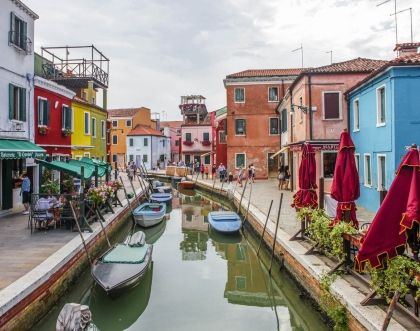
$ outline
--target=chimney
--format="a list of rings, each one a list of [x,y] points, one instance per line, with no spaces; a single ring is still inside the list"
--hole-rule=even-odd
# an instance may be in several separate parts
[[[418,48],[420,47],[420,43],[418,42],[416,43],[406,43],[396,44],[394,51],[397,51],[397,57],[401,57],[401,56],[417,54],[418,52]]]

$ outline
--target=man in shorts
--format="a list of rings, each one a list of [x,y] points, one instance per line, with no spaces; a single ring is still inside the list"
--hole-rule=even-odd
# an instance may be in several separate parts
[[[31,184],[30,180],[27,175],[26,172],[23,172],[22,177],[21,192],[22,198],[22,202],[25,208],[25,209],[22,214],[26,215],[29,214],[30,193],[31,188]]]

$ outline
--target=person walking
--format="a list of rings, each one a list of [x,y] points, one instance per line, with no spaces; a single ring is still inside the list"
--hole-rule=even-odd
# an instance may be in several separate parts
[[[285,190],[288,190],[289,188],[290,173],[289,168],[288,166],[285,166],[285,171],[284,184]]]
[[[212,166],[212,180],[216,174],[216,166],[214,163]]]
[[[254,183],[255,179],[256,169],[254,165],[255,164],[251,164],[251,175],[252,183]]]
[[[204,164],[201,164],[200,167],[201,178],[204,179]]]
[[[248,172],[247,170],[248,174],[248,183],[251,183],[252,179],[252,172],[251,163],[248,167]]]
[[[29,213],[30,193],[31,189],[31,183],[29,177],[28,177],[26,172],[23,172],[22,175],[21,192],[22,198],[22,202],[24,206],[25,210],[21,214],[28,215]]]
[[[209,171],[208,166],[205,166],[204,169],[204,174],[206,175],[206,179],[210,178],[209,177]]]
[[[239,169],[237,179],[237,181],[240,187],[243,187],[242,182],[243,178],[245,174],[245,171],[243,167],[241,166]]]
[[[284,182],[285,176],[285,168],[282,164],[278,170],[278,189],[281,190],[283,189]]]

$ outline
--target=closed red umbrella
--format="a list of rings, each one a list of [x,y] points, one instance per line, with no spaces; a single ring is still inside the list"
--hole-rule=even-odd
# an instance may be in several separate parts
[[[302,144],[302,158],[299,169],[299,189],[297,193],[293,196],[293,203],[291,206],[297,209],[307,207],[313,208],[317,208],[318,206],[316,188],[317,188],[316,181],[316,171],[315,154],[313,148],[309,143]]]
[[[408,238],[405,230],[414,228],[416,222],[418,227],[420,220],[420,167],[419,152],[416,147],[412,147],[402,161],[397,171],[396,176],[384,200],[370,226],[365,236],[361,247],[356,258],[356,268],[361,272],[368,261],[373,268],[383,268],[383,263],[382,258],[386,256],[392,258],[403,252]]]
[[[358,223],[356,215],[356,206],[354,201],[358,199],[360,195],[360,189],[359,178],[354,155],[355,147],[349,133],[345,129],[342,133],[340,137],[339,151],[337,157],[334,171],[334,175],[331,190],[331,196],[338,202],[337,206],[335,218],[330,225],[334,225],[342,220],[344,220],[350,223],[356,228],[358,228]]]

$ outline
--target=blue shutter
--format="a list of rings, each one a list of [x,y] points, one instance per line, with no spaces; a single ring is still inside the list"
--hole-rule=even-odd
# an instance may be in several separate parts
[[[14,101],[14,85],[13,85],[9,83],[9,118],[10,120],[13,119],[14,115],[14,106],[15,108]]]

